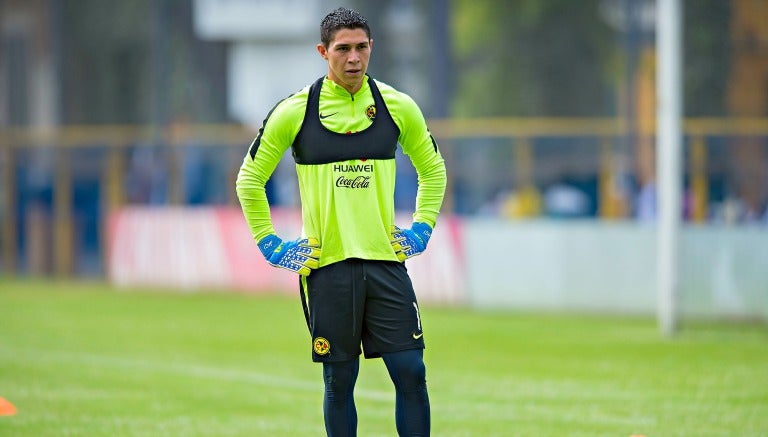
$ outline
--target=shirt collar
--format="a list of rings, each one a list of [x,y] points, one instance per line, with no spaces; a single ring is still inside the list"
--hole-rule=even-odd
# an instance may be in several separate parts
[[[343,87],[335,82],[329,79],[327,75],[326,75],[323,82],[323,87],[337,95],[343,97],[349,97],[350,93]],[[371,88],[368,81],[371,77],[366,76],[361,87],[352,97],[356,97],[366,92]]]

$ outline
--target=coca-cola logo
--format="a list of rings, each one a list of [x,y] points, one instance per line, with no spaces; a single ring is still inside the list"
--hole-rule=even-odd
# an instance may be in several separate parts
[[[369,187],[371,176],[364,176],[360,175],[353,178],[349,178],[344,176],[339,176],[336,181],[336,187],[345,188],[354,188],[352,189],[368,188]]]

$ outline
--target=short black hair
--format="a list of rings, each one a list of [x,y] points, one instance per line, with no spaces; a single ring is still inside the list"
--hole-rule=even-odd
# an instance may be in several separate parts
[[[357,12],[347,8],[340,7],[325,16],[321,22],[320,31],[321,42],[327,48],[338,30],[343,29],[364,29],[369,40],[371,37],[371,31],[367,20],[364,16]]]

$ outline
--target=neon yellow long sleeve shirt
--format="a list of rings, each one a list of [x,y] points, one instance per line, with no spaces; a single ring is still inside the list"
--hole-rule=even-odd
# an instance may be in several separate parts
[[[322,247],[320,267],[348,258],[398,261],[390,242],[390,227],[395,224],[394,193],[396,170],[394,148],[398,144],[410,159],[418,175],[418,187],[413,221],[435,226],[444,195],[447,177],[444,161],[417,105],[409,96],[384,83],[376,81],[373,88],[367,80],[354,95],[325,77],[319,90],[318,114],[308,113],[307,108],[311,85],[278,103],[266,118],[243,161],[237,177],[236,190],[245,217],[256,242],[275,232],[264,187],[287,149],[293,147],[302,211],[302,236],[318,238]],[[388,112],[396,128],[391,154],[373,153],[368,157],[364,144],[356,144],[357,138],[364,142],[366,130],[388,118],[383,111]],[[299,149],[297,135],[308,130],[303,123],[306,117],[318,117],[323,129],[338,134],[348,134],[352,138],[328,146],[321,141],[315,144],[310,136]],[[379,92],[386,109],[376,104],[375,89]]]

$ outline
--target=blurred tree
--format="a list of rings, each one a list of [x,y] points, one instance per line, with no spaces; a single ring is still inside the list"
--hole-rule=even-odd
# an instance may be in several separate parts
[[[600,6],[607,0],[514,0],[502,2],[491,0],[452,0],[365,2],[359,0],[350,2],[370,18],[380,50],[371,63],[372,74],[419,97],[428,115],[485,116],[603,116],[615,114],[621,81],[626,77],[622,71],[620,37],[600,16]],[[60,73],[62,85],[61,112],[64,123],[140,123],[173,119],[179,113],[191,119],[217,121],[226,118],[226,57],[225,43],[198,41],[192,29],[192,3],[187,0],[128,0],[117,2],[94,0],[60,0],[59,28],[61,33]],[[685,3],[685,41],[686,115],[721,115],[727,113],[724,102],[727,75],[729,2],[718,0],[700,0]],[[418,56],[403,59],[403,45],[387,16],[408,7],[419,13],[419,28],[412,33],[422,39]],[[434,21],[438,11],[451,20],[449,33],[453,39],[442,46],[434,31],[441,23]],[[450,114],[446,114],[445,101],[452,102]]]
[[[577,2],[566,0],[518,0],[503,2],[488,0],[452,0],[452,28],[457,90],[453,108],[454,116],[603,116],[616,114],[616,96],[627,73],[621,70],[627,66],[619,60],[631,54],[622,53],[621,38],[601,17],[600,9],[608,0],[585,0]],[[684,8],[685,92],[686,116],[714,116],[727,114],[725,99],[729,57],[728,29],[731,3],[718,0],[685,1]]]
[[[60,78],[62,86],[61,111],[63,123],[133,123],[166,122],[180,114],[192,120],[211,121],[223,121],[226,117],[226,48],[224,43],[201,41],[195,36],[192,26],[192,2],[185,0],[126,0],[118,2],[105,2],[101,0],[61,0],[58,27],[61,33]]]
[[[616,35],[599,16],[599,0],[585,0],[577,2],[569,0],[519,0],[503,2],[488,0],[454,0],[452,4],[454,56],[457,70],[456,91],[453,112],[455,116],[600,116],[614,112],[613,86],[610,76],[611,55],[615,52]]]
[[[684,2],[684,64],[684,81],[685,85],[684,98],[686,116],[724,116],[729,112],[726,103],[727,86],[729,71],[731,46],[729,31],[732,3],[720,0],[696,0]]]

